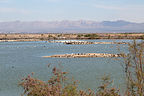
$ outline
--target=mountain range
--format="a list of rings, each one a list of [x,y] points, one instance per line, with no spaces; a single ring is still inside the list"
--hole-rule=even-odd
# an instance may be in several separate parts
[[[65,20],[63,21],[34,21],[28,22],[20,21],[4,22],[0,22],[0,33],[121,33],[130,32],[128,33],[137,32],[144,32],[144,23],[138,23],[125,21],[121,20],[115,21],[104,21],[100,22],[85,20],[73,21]]]

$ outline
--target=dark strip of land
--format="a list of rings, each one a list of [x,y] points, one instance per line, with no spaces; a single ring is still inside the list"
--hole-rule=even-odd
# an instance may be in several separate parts
[[[93,33],[89,34],[83,33],[79,34],[81,33],[75,34],[50,34],[47,33],[43,34],[0,34],[0,41],[40,41],[55,40],[63,40],[78,39],[78,40],[85,39],[144,39],[144,33],[95,33],[95,34]]]

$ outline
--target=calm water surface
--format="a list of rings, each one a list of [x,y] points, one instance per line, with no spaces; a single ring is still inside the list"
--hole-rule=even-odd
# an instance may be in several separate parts
[[[36,73],[35,74],[34,76],[39,78],[43,80],[47,80],[50,76],[51,74],[51,70],[54,66],[58,66],[62,69],[69,72],[69,76],[73,76],[75,79],[80,81],[80,88],[83,89],[90,88],[95,89],[99,84],[100,86],[100,78],[105,75],[103,74],[110,74],[114,82],[112,85],[116,85],[118,87],[124,87],[123,71],[121,66],[122,62],[122,60],[115,60],[115,58],[42,58],[42,56],[52,55],[56,54],[77,53],[120,53],[119,49],[124,52],[128,52],[128,46],[126,45],[109,44],[85,45],[65,45],[61,43],[49,43],[44,41],[40,41],[38,42],[0,42],[0,96],[20,96],[20,93],[24,92],[20,89],[22,88],[18,86],[18,84],[23,77],[26,76],[32,72]],[[88,40],[91,41],[105,42],[120,41],[131,42],[131,40]],[[47,67],[48,64],[52,64],[50,68]]]

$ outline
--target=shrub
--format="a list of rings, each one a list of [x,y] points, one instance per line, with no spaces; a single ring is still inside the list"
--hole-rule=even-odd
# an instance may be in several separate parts
[[[53,76],[46,82],[43,81],[36,78],[31,77],[30,75],[23,79],[22,78],[22,83],[21,81],[20,86],[22,86],[24,90],[24,91],[23,95],[32,96],[71,96],[72,93],[72,96],[77,96],[78,92],[77,91],[77,87],[76,82],[70,83],[67,82],[67,79],[65,75],[67,74],[66,72],[62,72],[62,71],[56,68],[52,68],[54,69],[52,70]]]
[[[78,34],[77,37],[79,38],[83,36],[83,34]]]
[[[125,72],[127,81],[127,85],[126,96],[144,96],[144,43],[136,43],[136,41],[135,41],[131,44],[129,44],[129,53],[126,55],[125,60]]]
[[[89,39],[94,39],[98,37],[98,35],[96,34],[87,34],[83,36],[85,37],[89,37]]]
[[[68,78],[66,76],[67,73],[66,72],[62,72],[62,71],[56,68],[52,68],[54,69],[52,71],[53,75],[48,82],[45,82],[36,78],[31,77],[30,75],[23,79],[22,78],[22,83],[21,81],[20,86],[22,86],[24,90],[23,96],[25,95],[30,96],[120,96],[119,93],[119,91],[114,88],[108,88],[108,85],[112,82],[109,82],[109,79],[103,78],[103,82],[104,81],[101,86],[100,86],[98,91],[96,93],[90,89],[86,90],[87,91],[82,90],[78,90],[78,85],[76,81],[73,81],[69,82]]]

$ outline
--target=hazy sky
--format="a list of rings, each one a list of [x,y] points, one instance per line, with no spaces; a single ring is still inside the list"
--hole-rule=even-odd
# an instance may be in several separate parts
[[[138,22],[144,22],[144,0],[0,0],[0,21],[13,21],[17,20],[26,21],[44,21],[63,20],[93,20],[97,21],[112,20],[124,20]]]

